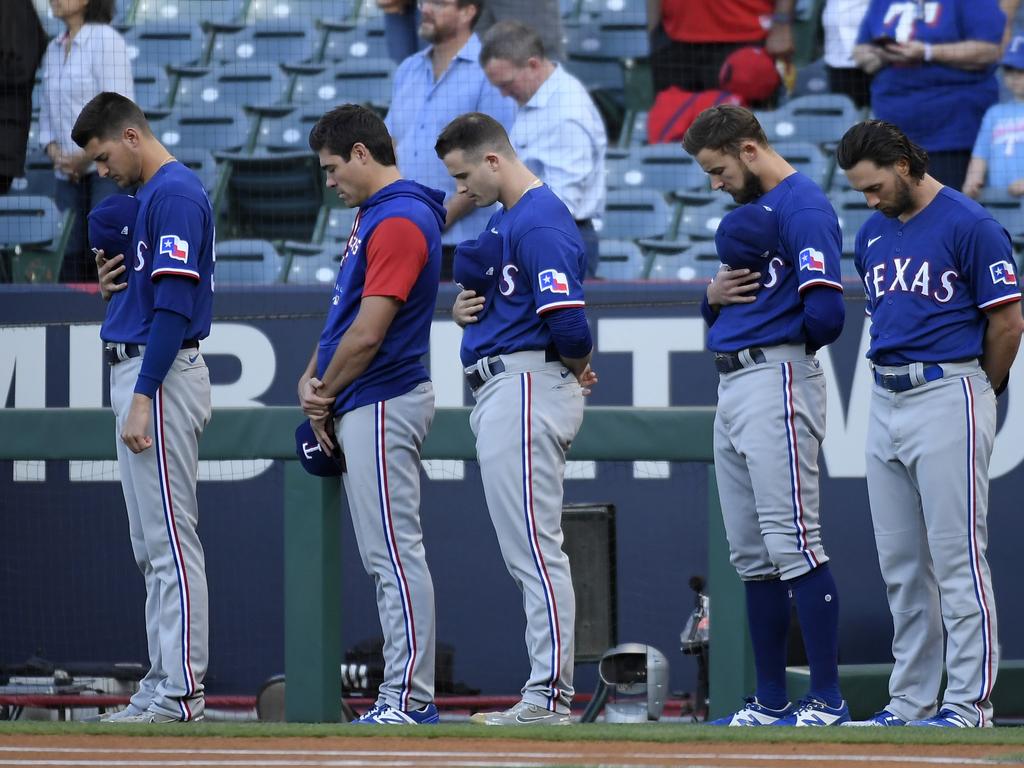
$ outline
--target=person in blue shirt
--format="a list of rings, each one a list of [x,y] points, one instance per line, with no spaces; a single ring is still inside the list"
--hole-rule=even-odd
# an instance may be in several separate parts
[[[210,333],[214,285],[214,215],[202,182],[155,138],[139,106],[119,93],[101,92],[82,108],[70,136],[101,175],[125,190],[139,185],[135,220],[113,222],[132,239],[126,253],[96,253],[101,294],[109,305],[100,332],[110,370],[110,402],[116,416],[118,461],[134,555],[145,581],[147,637],[151,667],[127,709],[107,718],[116,722],[169,722],[202,720],[205,700],[203,681],[208,662],[208,603],[204,553],[197,531],[198,441],[211,415],[210,378],[198,345]]]
[[[1013,101],[993,105],[985,114],[976,140],[962,191],[970,197],[977,198],[984,187],[1016,196],[1024,196],[1024,36],[1017,36],[1011,41],[1001,62],[1004,84],[1013,96]]]
[[[750,110],[734,105],[718,105],[702,112],[685,134],[683,145],[710,177],[712,189],[727,191],[740,206],[723,218],[716,233],[716,246],[724,267],[708,287],[701,311],[709,327],[706,341],[720,376],[714,431],[714,458],[723,518],[733,564],[744,584],[756,675],[756,693],[736,712],[711,724],[733,726],[830,726],[850,720],[849,709],[840,692],[837,663],[839,596],[821,540],[818,457],[825,430],[826,398],[825,378],[814,352],[839,337],[845,317],[840,270],[841,238],[837,216],[821,188],[794,168],[770,146],[762,128]],[[810,670],[808,696],[791,705],[786,688],[786,651],[791,597],[795,603]]]
[[[519,702],[506,711],[474,714],[472,723],[502,726],[567,724],[573,695],[575,599],[561,527],[565,455],[583,420],[583,397],[597,380],[589,365],[592,348],[582,285],[586,264],[583,244],[569,210],[516,155],[502,125],[485,114],[471,113],[454,119],[437,138],[436,151],[456,182],[458,191],[482,209],[501,203],[478,238],[460,245],[455,257],[456,273],[474,275],[473,288],[459,292],[452,315],[464,330],[460,354],[476,403],[471,418],[487,505],[509,573],[523,593],[531,671]]]
[[[893,669],[889,683],[889,703],[872,718],[855,724],[869,726],[983,727],[992,726],[992,693],[999,661],[996,608],[986,556],[989,467],[997,423],[996,394],[1005,389],[1024,329],[1021,296],[1009,235],[984,208],[928,173],[928,154],[893,123],[872,119],[849,128],[837,147],[837,163],[875,212],[856,234],[855,265],[863,280],[870,323],[869,357],[873,378],[866,446],[866,478],[877,554],[893,619]],[[939,699],[940,679],[945,666],[946,687]]]
[[[479,63],[480,41],[473,30],[481,10],[483,0],[422,0],[419,35],[431,45],[404,60],[394,75],[391,105],[385,122],[395,143],[398,165],[404,176],[446,193],[447,216],[443,236],[442,279],[450,278],[454,248],[458,243],[476,236],[486,224],[489,212],[475,209],[471,202],[455,193],[455,185],[434,153],[434,142],[444,126],[461,113],[478,111],[491,115],[507,128],[512,126],[516,108],[512,100],[503,97],[487,80]]]
[[[874,75],[871,85],[871,104],[873,115],[896,125],[929,153],[931,174],[941,182],[958,190],[963,186],[969,159],[985,111],[999,99],[994,66],[999,59],[1006,17],[996,0],[872,0],[861,26],[853,52],[854,61],[866,72]]]

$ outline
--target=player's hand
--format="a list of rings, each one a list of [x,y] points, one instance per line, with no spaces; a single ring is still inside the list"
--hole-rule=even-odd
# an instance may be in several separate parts
[[[97,250],[95,256],[95,261],[97,266],[100,291],[104,300],[109,301],[112,295],[127,288],[127,282],[117,283],[116,281],[125,271],[124,258],[123,253],[108,259],[102,250]]]
[[[469,324],[478,322],[479,319],[478,314],[482,311],[485,300],[483,296],[477,296],[474,290],[463,290],[457,296],[452,309],[452,316],[454,320],[460,327],[464,327]]]
[[[592,369],[589,362],[583,370],[576,374],[577,380],[581,388],[583,396],[588,396],[592,392],[591,388],[598,383],[598,376]]]
[[[1021,180],[1016,180],[1009,185],[1008,190],[1009,194],[1016,196],[1024,196],[1024,179],[1019,179]]]
[[[309,420],[315,436],[324,453],[329,456],[333,452],[335,445],[333,439],[333,427],[331,424],[332,419],[328,416],[323,418],[310,418]]]
[[[153,442],[149,434],[150,430],[150,416],[152,400],[148,397],[138,393],[134,393],[127,418],[122,426],[121,439],[132,452],[138,454],[151,447]]]
[[[713,307],[719,307],[732,304],[751,303],[756,300],[756,294],[760,287],[761,272],[754,272],[746,268],[734,269],[722,268],[708,286],[707,293],[709,304]]]
[[[792,27],[792,24],[773,24],[765,40],[764,48],[766,53],[774,58],[789,59],[793,54],[795,50]]]
[[[326,419],[330,414],[334,402],[334,398],[324,396],[322,392],[323,382],[315,377],[306,378],[305,381],[300,381],[299,392],[299,400],[304,413],[310,420],[317,419]]]

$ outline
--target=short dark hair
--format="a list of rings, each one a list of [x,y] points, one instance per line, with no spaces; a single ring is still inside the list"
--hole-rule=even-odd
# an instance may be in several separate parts
[[[530,58],[546,59],[546,53],[540,36],[533,28],[514,19],[508,19],[495,23],[484,35],[479,60],[482,66],[494,59],[506,60],[519,67],[525,66]]]
[[[105,140],[117,136],[128,126],[134,127],[147,135],[152,135],[148,122],[141,108],[131,100],[124,96],[115,92],[102,92],[89,101],[81,111],[72,129],[71,138],[82,149],[93,139]]]
[[[902,159],[907,161],[909,168],[909,175],[915,179],[921,179],[928,172],[928,152],[915,143],[900,129],[894,124],[880,120],[874,119],[860,122],[849,128],[840,141],[836,151],[837,163],[842,170],[848,170],[863,160],[870,160],[880,167],[891,167]]]
[[[730,104],[721,104],[709,108],[701,112],[686,132],[683,139],[683,147],[692,157],[704,149],[724,151],[733,156],[739,156],[742,141],[752,141],[764,147],[769,146],[767,136],[754,114],[748,109]]]
[[[375,161],[384,166],[393,166],[397,164],[392,139],[384,122],[377,113],[366,107],[350,103],[335,108],[324,114],[313,127],[309,136],[309,146],[315,153],[325,148],[331,154],[339,155],[347,163],[350,159],[353,146],[357,143],[363,144]]]
[[[442,130],[435,144],[435,151],[438,157],[442,159],[454,150],[461,150],[469,156],[482,155],[487,149],[509,157],[514,157],[515,153],[504,127],[496,120],[488,115],[476,112],[462,114],[453,120]]]
[[[115,9],[115,0],[89,0],[85,10],[84,19],[84,23],[91,23],[110,24],[113,20]]]

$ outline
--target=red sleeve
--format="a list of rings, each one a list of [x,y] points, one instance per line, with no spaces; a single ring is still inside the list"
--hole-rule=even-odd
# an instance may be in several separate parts
[[[375,228],[367,247],[367,269],[362,296],[389,296],[404,302],[427,262],[428,248],[423,232],[410,220],[403,218],[391,218],[383,221]]]

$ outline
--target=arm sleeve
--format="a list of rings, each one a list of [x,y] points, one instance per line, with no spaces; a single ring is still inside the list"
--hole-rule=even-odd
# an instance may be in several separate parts
[[[835,341],[841,333],[845,318],[845,306],[842,294],[826,286],[815,286],[804,292],[802,297],[803,303],[804,325],[805,337],[809,345],[816,349],[820,348]]]
[[[997,44],[1001,42],[1007,18],[996,0],[969,0],[958,4],[958,13],[962,30],[962,40],[978,40]]]
[[[48,88],[48,82],[51,76],[48,66],[49,58],[49,45],[42,61],[42,83],[38,86],[42,91],[40,101],[39,130],[39,145],[44,148],[53,141],[57,141],[51,119],[49,104],[49,99],[45,96]]]
[[[705,293],[700,304],[700,312],[708,327],[711,327],[717,319],[718,315],[711,307],[706,292]]]
[[[978,309],[987,310],[1006,303],[1020,300],[1021,296],[1010,238],[1005,229],[993,219],[987,218],[976,222],[967,234],[963,241],[964,267]]]
[[[555,310],[545,314],[544,319],[548,326],[554,344],[560,355],[565,358],[584,358],[593,348],[591,333],[583,307],[574,307]]]
[[[531,281],[537,314],[541,315],[556,309],[585,306],[582,281],[585,270],[585,257],[577,242],[564,232],[555,228],[540,227],[531,230],[519,239],[515,247],[519,263],[527,279]]]
[[[427,262],[428,250],[426,239],[418,226],[408,219],[395,217],[384,220],[375,227],[367,246],[367,265],[363,296],[386,296],[405,301]]]
[[[794,266],[801,294],[811,286],[825,285],[842,292],[841,270],[840,263],[842,248],[842,240],[837,217],[831,207],[827,210],[815,207],[797,210],[787,219],[781,233],[790,253],[794,254],[795,262]]]
[[[172,194],[161,198],[150,208],[147,224],[154,237],[154,251],[151,278],[154,282],[154,309],[166,309],[188,318],[192,317],[195,301],[200,285],[199,260],[207,238],[212,236],[212,224],[209,220],[209,213],[190,198]]]
[[[855,44],[865,44],[870,43],[874,36],[872,32],[875,2],[871,2],[868,9],[863,18],[860,24],[856,39]]]
[[[107,26],[103,35],[98,37],[99,49],[92,52],[93,71],[101,91],[116,92],[134,101],[134,85],[132,65],[127,52],[127,46],[122,36],[111,27]]]
[[[152,399],[166,376],[180,348],[189,324],[189,318],[172,311],[164,310],[156,310],[152,321],[140,372],[134,389],[135,393],[146,395]]]

